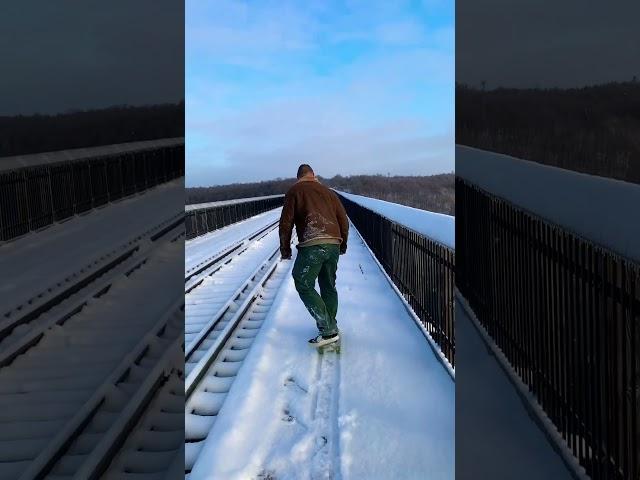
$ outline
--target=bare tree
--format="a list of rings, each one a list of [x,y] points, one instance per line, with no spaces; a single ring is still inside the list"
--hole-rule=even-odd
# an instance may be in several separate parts
[[[319,178],[323,183],[338,190],[384,200],[431,211],[453,215],[455,202],[454,173],[429,176],[392,176],[388,175],[360,175],[344,177],[339,175],[329,178]],[[191,188],[187,189],[187,204],[278,194],[284,193],[295,182],[295,178],[291,178],[253,183],[240,183],[219,186]]]

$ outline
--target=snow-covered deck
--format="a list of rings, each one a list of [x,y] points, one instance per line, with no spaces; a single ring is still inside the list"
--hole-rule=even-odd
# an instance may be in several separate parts
[[[352,229],[348,252],[340,258],[337,283],[340,300],[338,319],[342,340],[340,356],[330,352],[322,356],[306,343],[316,332],[315,323],[302,304],[288,273],[238,374],[190,475],[190,479],[235,479],[258,478],[298,479],[319,478],[366,479],[449,479],[454,478],[454,442],[455,384],[356,232]],[[286,260],[289,271],[294,263]]]

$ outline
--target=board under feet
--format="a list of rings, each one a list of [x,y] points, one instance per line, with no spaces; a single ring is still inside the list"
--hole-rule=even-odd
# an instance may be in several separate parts
[[[321,354],[332,352],[337,353],[335,354],[340,354],[341,350],[341,339],[336,342],[317,347],[318,353]]]

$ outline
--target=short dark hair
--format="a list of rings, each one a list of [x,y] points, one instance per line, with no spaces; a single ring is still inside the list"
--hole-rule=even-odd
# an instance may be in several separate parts
[[[297,176],[298,180],[299,179],[306,175],[306,174],[311,173],[313,174],[314,172],[310,165],[306,164],[303,164],[298,167]]]

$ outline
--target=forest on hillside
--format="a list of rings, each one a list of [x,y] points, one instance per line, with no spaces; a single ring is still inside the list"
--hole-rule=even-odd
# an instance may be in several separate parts
[[[614,83],[576,89],[511,89],[501,88],[486,91],[463,85],[456,85],[456,143],[506,154],[541,163],[590,174],[614,178],[640,184],[640,82],[635,80],[630,82]]]
[[[436,212],[454,215],[455,201],[454,173],[428,176],[389,176],[377,175],[335,176],[331,178],[318,177],[322,183],[338,190],[379,199]],[[295,178],[280,179],[251,183],[239,183],[209,187],[186,188],[186,203],[191,204],[250,197],[283,194],[295,182]]]
[[[55,115],[0,116],[0,157],[97,146],[137,141],[184,136],[184,102],[177,104],[169,104],[142,106],[116,106],[100,109],[68,112]]]

